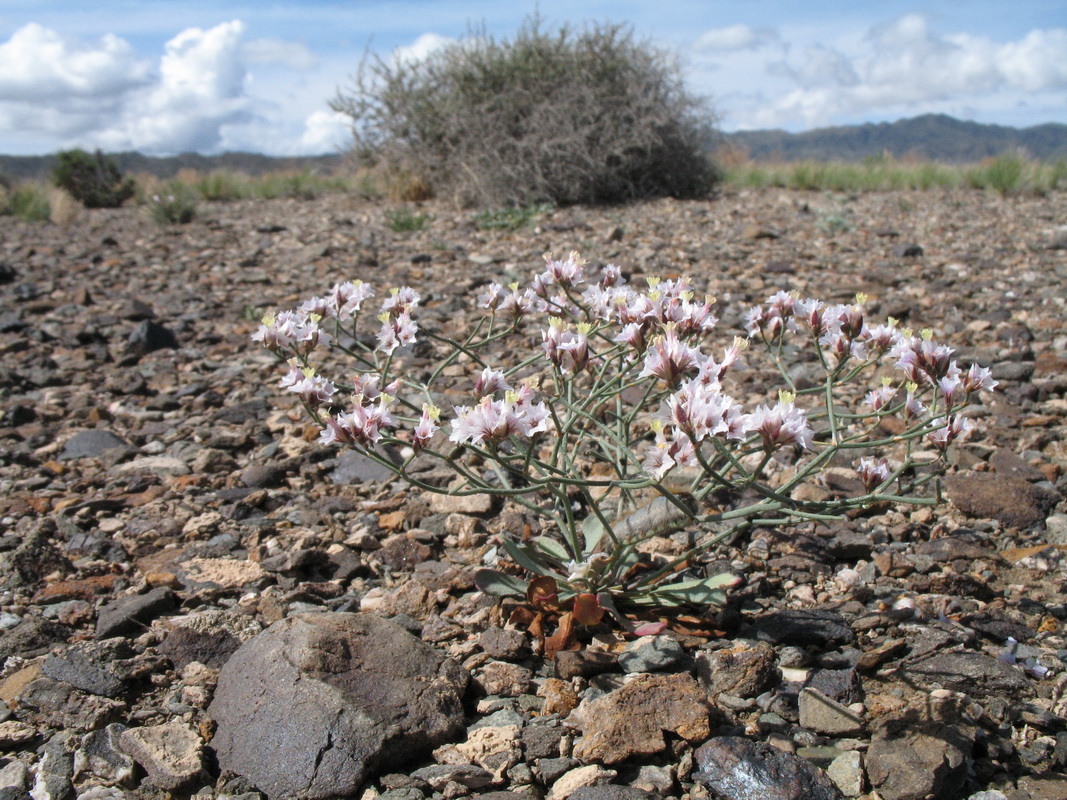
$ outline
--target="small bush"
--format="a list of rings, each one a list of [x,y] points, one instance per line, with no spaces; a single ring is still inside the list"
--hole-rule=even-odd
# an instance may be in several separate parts
[[[20,220],[28,222],[38,222],[50,220],[51,208],[46,189],[40,185],[27,183],[18,186],[9,192],[7,203],[7,212]]]
[[[385,214],[388,226],[393,232],[414,232],[423,230],[433,221],[434,217],[428,214],[415,212],[407,208],[401,208],[388,211]]]
[[[188,224],[196,217],[196,196],[194,191],[182,184],[173,183],[160,194],[153,195],[148,202],[149,213],[154,221],[160,225]]]
[[[52,174],[54,183],[88,208],[117,208],[134,195],[135,189],[133,179],[124,179],[113,160],[105,156],[98,150],[93,154],[76,149],[59,153]]]
[[[685,90],[674,58],[647,43],[635,41],[628,28],[602,24],[578,33],[566,27],[548,33],[535,17],[527,21],[512,40],[498,41],[482,32],[474,32],[463,41],[441,48],[419,62],[366,58],[350,89],[340,91],[331,106],[353,119],[354,155],[363,163],[422,178],[436,195],[446,193],[459,203],[493,207],[539,203],[616,202],[650,196],[705,197],[720,178],[705,150],[711,141],[713,118],[705,103]]]

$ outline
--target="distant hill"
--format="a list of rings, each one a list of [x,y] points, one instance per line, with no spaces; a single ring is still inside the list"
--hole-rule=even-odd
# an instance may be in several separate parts
[[[972,163],[1010,151],[1022,151],[1029,156],[1041,160],[1067,159],[1067,125],[1049,123],[1024,129],[962,121],[946,115],[931,114],[894,122],[823,128],[795,134],[779,130],[742,131],[724,135],[727,142],[743,149],[754,160],[826,160],[855,161],[886,152],[896,157],[914,156],[921,159],[951,163]]]
[[[796,134],[778,130],[741,131],[722,135],[722,141],[739,148],[755,160],[824,160],[855,161],[887,153],[897,158],[910,157],[948,163],[972,163],[1008,152],[1020,151],[1033,158],[1048,161],[1067,158],[1067,125],[1051,123],[1022,129],[961,121],[946,115],[926,115],[894,122],[823,128]],[[198,171],[227,170],[253,175],[282,170],[307,170],[330,172],[342,166],[344,157],[340,155],[280,158],[248,153],[229,153],[213,156],[190,154],[160,158],[129,152],[112,154],[123,173],[148,173],[164,179],[174,177],[181,169],[194,169]],[[51,172],[55,156],[0,156],[0,176],[21,180],[46,179]]]
[[[182,169],[194,169],[203,173],[215,170],[227,170],[254,176],[267,172],[283,170],[307,170],[330,172],[342,164],[343,156],[331,155],[312,157],[289,157],[281,158],[249,153],[226,153],[214,156],[204,156],[192,153],[163,158],[146,156],[133,152],[110,154],[122,172],[130,174],[147,173],[163,179],[173,178]],[[55,155],[39,156],[0,156],[0,175],[19,180],[36,180],[48,178],[55,162]]]

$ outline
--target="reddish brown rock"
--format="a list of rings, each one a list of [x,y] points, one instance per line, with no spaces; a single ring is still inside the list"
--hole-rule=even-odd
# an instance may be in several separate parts
[[[692,742],[705,738],[710,734],[708,696],[689,674],[657,675],[644,673],[636,676],[621,688],[590,702],[580,710],[583,737],[575,747],[575,756],[584,760],[596,760],[609,764],[619,763],[635,756],[659,753],[666,747],[665,733],[669,732]]]

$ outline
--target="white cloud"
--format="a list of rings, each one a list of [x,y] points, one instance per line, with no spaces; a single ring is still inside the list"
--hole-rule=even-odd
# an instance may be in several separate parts
[[[348,116],[332,111],[316,111],[306,119],[303,134],[300,141],[300,148],[302,152],[317,154],[339,151],[351,140],[351,120]]]
[[[187,151],[212,152],[236,148],[289,154],[332,150],[345,139],[330,112],[312,113],[320,87],[297,75],[311,76],[319,61],[305,45],[277,39],[245,40],[246,25],[237,19],[208,28],[188,27],[169,40],[156,62],[137,54],[127,42],[111,34],[94,41],[68,39],[38,24],[25,25],[0,45],[0,130],[9,152],[39,152],[75,146],[117,151],[136,150],[151,154],[170,154]],[[329,95],[323,94],[317,104],[324,109]]]
[[[953,108],[978,107],[995,99],[1002,108],[1009,108],[1025,95],[1040,103],[1044,96],[1067,89],[1067,29],[1035,30],[1019,40],[1002,42],[966,33],[940,34],[932,30],[924,15],[910,14],[870,28],[862,38],[844,39],[827,46],[822,44],[794,47],[782,57],[764,60],[754,82],[760,82],[760,103],[751,102],[729,110],[735,127],[810,127],[874,117],[905,116]]]
[[[211,151],[221,143],[221,127],[248,115],[250,102],[245,92],[246,70],[242,57],[241,38],[245,27],[240,21],[231,21],[206,30],[190,27],[167,42],[160,66],[160,80],[147,91],[131,98],[123,118],[118,124],[102,134],[108,149],[120,149],[123,142],[130,148],[146,152]]]
[[[728,27],[708,30],[699,37],[694,44],[694,48],[699,52],[713,51],[724,52],[756,49],[767,44],[774,42],[779,38],[777,32],[768,28],[753,28],[747,25],[737,24]]]
[[[447,45],[452,43],[456,40],[435,33],[429,32],[419,36],[412,44],[395,48],[392,53],[392,57],[396,63],[418,63],[435,51]]]
[[[75,41],[32,22],[15,31],[7,42],[0,44],[0,103],[23,102],[34,104],[67,98],[100,98],[129,90],[147,83],[151,67],[148,62],[138,57],[131,46],[114,35],[103,36],[97,44]]]

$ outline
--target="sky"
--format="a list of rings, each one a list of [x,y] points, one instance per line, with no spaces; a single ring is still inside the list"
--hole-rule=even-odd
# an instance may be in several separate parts
[[[330,110],[329,101],[349,82],[365,52],[388,58],[419,58],[480,28],[498,38],[510,38],[528,14],[537,11],[549,26],[624,23],[640,38],[675,54],[690,91],[709,99],[723,130],[779,128],[795,132],[824,126],[891,121],[927,113],[945,113],[961,119],[1019,127],[1051,122],[1067,123],[1067,3],[1062,0],[882,0],[878,3],[837,0],[555,0],[504,3],[498,0],[99,0],[0,0],[0,154],[38,155],[72,147],[162,155],[238,151],[285,155],[313,155],[341,150],[347,143],[347,118]]]

